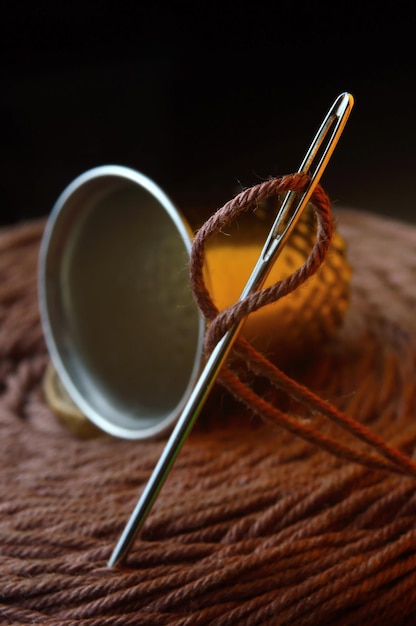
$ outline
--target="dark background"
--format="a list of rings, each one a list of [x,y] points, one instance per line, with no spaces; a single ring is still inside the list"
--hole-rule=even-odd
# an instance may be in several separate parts
[[[335,204],[385,214],[412,222],[415,193],[415,87],[414,18],[410,3],[408,14],[390,8],[365,10],[358,5],[253,3],[232,5],[128,2],[40,2],[4,2],[1,25],[0,158],[0,218],[2,224],[47,215],[64,187],[87,168],[112,162],[134,167],[155,180],[186,213],[187,207],[216,208],[241,189],[272,175],[294,172],[331,102],[341,91],[351,91],[357,105],[322,182]]]

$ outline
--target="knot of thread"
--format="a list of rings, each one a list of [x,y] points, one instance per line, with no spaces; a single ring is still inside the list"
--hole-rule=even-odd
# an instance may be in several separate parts
[[[416,476],[416,464],[398,449],[390,445],[370,429],[286,374],[244,339],[240,337],[235,342],[233,351],[239,360],[238,374],[227,365],[221,369],[218,380],[231,394],[264,420],[280,426],[338,457],[375,469],[407,475]],[[265,181],[244,191],[229,201],[206,221],[196,234],[193,243],[190,265],[190,282],[196,302],[208,324],[205,340],[205,349],[208,354],[225,333],[249,314],[291,293],[316,272],[325,259],[331,242],[333,227],[330,199],[320,185],[315,188],[310,201],[316,217],[316,241],[305,263],[290,276],[268,287],[255,292],[220,312],[213,301],[205,282],[203,272],[207,240],[217,234],[243,212],[257,207],[260,202],[288,191],[303,192],[310,180],[309,174],[297,173]],[[283,392],[306,408],[312,414],[317,414],[330,420],[365,444],[367,448],[351,446],[288,414],[258,394],[241,376],[242,371],[267,380],[272,387]]]

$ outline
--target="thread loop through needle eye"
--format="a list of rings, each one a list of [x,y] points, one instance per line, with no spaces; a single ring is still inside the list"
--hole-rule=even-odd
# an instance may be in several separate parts
[[[262,286],[274,262],[284,246],[308,202],[328,163],[343,131],[354,103],[353,97],[348,93],[341,93],[334,102],[323,121],[306,154],[299,169],[300,173],[310,174],[310,179],[305,190],[301,193],[292,191],[288,192],[270,230],[263,249],[249,279],[240,296],[240,301]],[[211,390],[221,368],[226,359],[243,322],[242,320],[225,333],[213,350],[187,402],[144,490],[108,562],[109,567],[116,565],[126,556],[136,536],[143,524],[169,473]],[[310,173],[315,160],[319,160],[314,170]]]
[[[346,124],[354,102],[351,94],[343,93],[337,98],[328,112],[316,134],[297,172],[309,174],[310,178],[309,184],[303,193],[288,191],[273,224],[268,238],[263,249],[263,260],[267,260],[274,251],[269,249],[275,240],[273,248],[283,246],[286,242],[308,202],[330,159]],[[316,160],[315,169],[311,171]]]

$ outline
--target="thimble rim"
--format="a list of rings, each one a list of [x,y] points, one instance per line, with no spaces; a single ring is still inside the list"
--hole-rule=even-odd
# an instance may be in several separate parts
[[[172,428],[180,414],[193,388],[201,367],[205,326],[203,318],[195,304],[196,323],[198,327],[196,344],[193,353],[193,367],[187,384],[178,403],[162,417],[137,416],[137,423],[127,426],[110,419],[94,407],[94,402],[80,390],[68,367],[68,363],[74,355],[63,355],[61,348],[61,338],[51,322],[49,294],[51,289],[64,290],[65,286],[53,283],[48,275],[48,259],[57,223],[66,210],[71,211],[70,201],[76,192],[92,181],[108,178],[114,178],[134,184],[148,192],[156,201],[171,220],[173,229],[179,236],[189,258],[192,245],[192,231],[186,219],[160,187],[145,175],[129,167],[117,165],[102,165],[85,171],[69,183],[59,196],[54,204],[46,223],[40,246],[38,268],[38,304],[42,329],[49,355],[61,381],[72,400],[84,415],[104,432],[117,437],[127,439],[148,439],[160,436]]]

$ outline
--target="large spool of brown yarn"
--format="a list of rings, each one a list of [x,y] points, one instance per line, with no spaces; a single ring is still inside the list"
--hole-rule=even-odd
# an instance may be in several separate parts
[[[42,221],[4,229],[0,233],[0,425],[0,623],[64,626],[240,624],[414,624],[416,619],[416,481],[414,476],[368,468],[337,457],[281,428],[261,423],[232,402],[226,411],[216,403],[209,403],[184,447],[124,567],[109,570],[105,565],[125,522],[162,449],[163,442],[128,442],[105,436],[82,441],[64,427],[50,411],[43,396],[42,381],[48,359],[39,323],[36,292],[36,268],[39,243],[44,225]],[[412,458],[416,444],[415,377],[416,228],[369,214],[345,210],[336,212],[337,225],[348,246],[348,257],[353,270],[351,304],[344,324],[337,337],[288,373]],[[319,416],[301,417],[319,425]],[[332,435],[334,427],[321,424]]]

